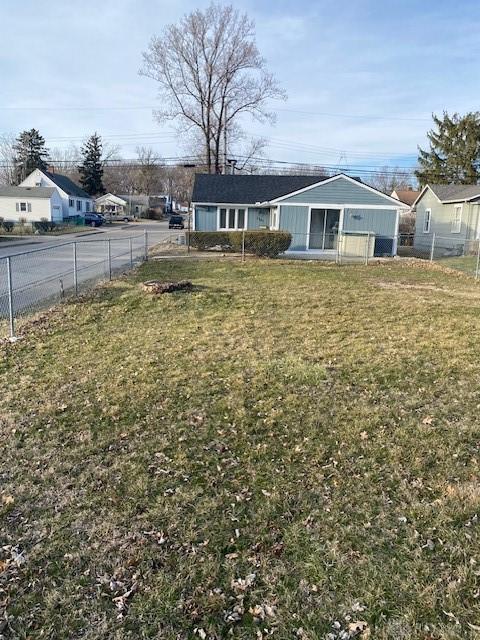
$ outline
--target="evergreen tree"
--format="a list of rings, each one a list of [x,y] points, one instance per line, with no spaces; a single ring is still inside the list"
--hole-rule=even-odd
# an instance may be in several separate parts
[[[480,179],[480,112],[472,112],[462,116],[456,113],[450,116],[444,111],[443,118],[433,115],[433,119],[436,129],[430,130],[427,134],[431,148],[427,151],[420,148],[418,160],[419,168],[415,173],[422,187],[428,182],[446,184],[477,184]]]
[[[105,189],[103,183],[103,170],[102,153],[103,149],[100,136],[95,132],[85,143],[82,147],[81,151],[83,158],[82,164],[78,168],[80,175],[80,182],[84,190],[90,195],[100,195],[105,193]]]
[[[36,129],[32,128],[31,130],[21,132],[15,141],[13,147],[15,171],[15,183],[18,184],[28,176],[31,172],[37,168],[44,170],[47,169],[48,155],[48,150],[45,146],[45,140]]]

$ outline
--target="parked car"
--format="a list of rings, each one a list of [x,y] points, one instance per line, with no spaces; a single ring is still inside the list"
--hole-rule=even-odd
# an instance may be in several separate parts
[[[123,213],[119,214],[109,213],[105,213],[104,216],[106,222],[130,222],[134,220],[134,216],[132,215],[127,214]]]
[[[85,224],[94,227],[98,227],[102,225],[104,221],[102,217],[98,214],[97,213],[89,212],[90,213],[86,213],[84,218]]]
[[[169,229],[184,229],[184,220],[182,216],[180,215],[171,215],[170,219],[169,220]]]

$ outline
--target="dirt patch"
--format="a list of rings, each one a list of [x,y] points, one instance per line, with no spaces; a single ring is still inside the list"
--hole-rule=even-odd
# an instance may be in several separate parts
[[[478,293],[470,290],[447,289],[428,283],[424,283],[414,284],[402,282],[375,281],[375,285],[382,289],[399,290],[408,290],[422,292],[440,293],[450,297],[474,300],[480,301],[480,290]]]
[[[394,290],[403,289],[410,290],[431,291],[445,293],[451,293],[451,291],[434,285],[428,284],[414,284],[398,282],[377,281],[376,283],[380,288],[389,289],[396,289]]]

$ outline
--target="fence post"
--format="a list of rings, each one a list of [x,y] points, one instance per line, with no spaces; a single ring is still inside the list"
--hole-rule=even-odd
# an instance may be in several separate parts
[[[245,231],[243,228],[242,233],[242,262],[245,262]]]
[[[144,231],[144,260],[147,261],[148,259],[148,233],[146,229]]]
[[[107,250],[108,268],[109,280],[113,279],[112,278],[112,272],[111,253],[111,240],[109,239],[105,242],[107,242]]]
[[[478,279],[479,275],[480,259],[480,240],[478,241],[477,242],[477,257],[475,275],[475,279]]]
[[[337,246],[336,259],[336,263],[339,265],[341,262],[341,247],[342,237],[343,237],[341,232],[339,232],[337,236]]]
[[[130,263],[130,267],[133,268],[133,254],[132,239],[133,238],[129,237],[129,245]]]
[[[368,231],[367,235],[367,239],[365,253],[365,265],[368,265],[369,257],[369,252],[370,238],[370,234]]]
[[[77,261],[77,251],[76,242],[73,242],[73,278],[75,295],[78,295],[78,280]]]
[[[432,242],[430,256],[430,261],[433,261],[434,257],[435,239],[435,233],[433,233],[432,238]]]
[[[12,275],[11,266],[11,260],[10,256],[7,256],[6,261],[7,267],[8,299],[9,315],[9,319],[10,337],[13,338],[15,337],[14,319],[13,293]]]

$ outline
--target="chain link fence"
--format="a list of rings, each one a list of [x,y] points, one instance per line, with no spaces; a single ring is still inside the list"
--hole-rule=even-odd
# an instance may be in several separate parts
[[[119,238],[79,240],[37,248],[0,258],[0,319],[2,332],[14,337],[17,329],[22,320],[38,310],[48,307],[72,295],[77,295],[90,288],[99,282],[108,280],[147,259],[149,249],[160,240],[155,233],[149,234],[145,233]]]
[[[399,236],[398,256],[414,257],[438,263],[445,267],[468,274],[478,279],[480,274],[480,241],[453,237],[455,236],[444,236],[433,233],[424,237],[412,234],[406,234]]]
[[[70,296],[77,295],[103,281],[107,281],[147,259],[149,255],[155,259],[190,257],[230,256],[246,260],[248,256],[275,258],[327,260],[341,264],[368,264],[370,260],[395,256],[422,258],[468,274],[478,278],[480,271],[480,240],[454,240],[450,237],[434,236],[420,241],[411,234],[402,234],[398,236],[382,236],[367,232],[302,234],[262,231],[168,232],[158,230],[136,234],[128,237],[76,240],[16,253],[0,259],[0,333],[14,337],[22,321],[33,313],[56,303]]]

